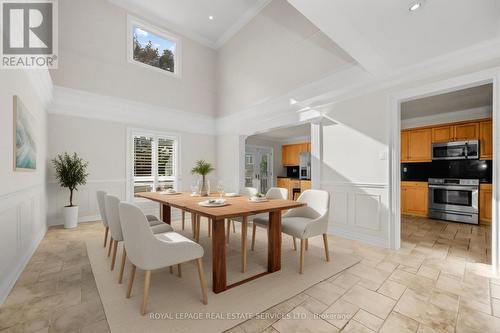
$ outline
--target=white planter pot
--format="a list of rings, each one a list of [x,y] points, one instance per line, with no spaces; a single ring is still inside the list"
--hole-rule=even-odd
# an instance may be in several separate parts
[[[70,207],[65,207],[63,208],[64,228],[74,228],[77,226],[78,222],[78,206],[74,206]]]

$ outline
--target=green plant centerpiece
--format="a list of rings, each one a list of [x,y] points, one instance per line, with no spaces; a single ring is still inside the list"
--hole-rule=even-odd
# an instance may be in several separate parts
[[[52,160],[55,170],[55,176],[61,187],[68,188],[70,192],[69,205],[68,207],[73,207],[73,193],[78,190],[78,186],[86,184],[86,181],[89,174],[86,171],[88,163],[81,158],[75,153],[71,155],[65,152],[64,154],[60,154]]]
[[[208,196],[209,192],[209,186],[206,177],[207,174],[215,170],[215,168],[209,163],[203,160],[198,160],[193,168],[192,167],[191,173],[193,174],[197,174],[202,176],[202,180],[201,185],[199,188],[200,195],[203,196]]]

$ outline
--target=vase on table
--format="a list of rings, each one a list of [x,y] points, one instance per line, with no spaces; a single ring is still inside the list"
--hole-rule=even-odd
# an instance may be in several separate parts
[[[198,183],[198,187],[200,195],[201,196],[208,196],[210,193],[210,183],[208,179],[203,175],[201,179],[199,179]]]

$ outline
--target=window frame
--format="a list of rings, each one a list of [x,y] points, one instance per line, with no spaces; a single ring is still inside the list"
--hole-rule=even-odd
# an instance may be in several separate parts
[[[146,68],[161,72],[175,78],[182,79],[182,51],[181,38],[169,32],[128,14],[127,17],[127,30],[126,34],[127,42],[127,62]],[[143,63],[134,59],[133,54],[133,31],[135,26],[166,39],[170,40],[176,44],[176,51],[174,55],[174,72],[173,72]]]
[[[157,142],[158,138],[162,138],[169,139],[174,141],[174,159],[173,164],[174,172],[174,176],[158,176],[158,167],[157,162],[158,148],[156,144],[152,148],[153,155],[152,158],[152,167],[154,171],[154,176],[144,178],[152,178],[154,184],[161,180],[173,180],[174,184],[174,189],[178,190],[182,188],[181,183],[180,152],[181,151],[180,136],[176,133],[159,131],[137,128],[127,128],[127,157],[126,172],[127,170],[126,196],[130,202],[145,202],[150,200],[142,198],[138,198],[134,196],[134,185],[135,181],[134,170],[134,136],[150,136],[154,138],[153,142]],[[154,185],[154,191],[156,191],[156,185]]]

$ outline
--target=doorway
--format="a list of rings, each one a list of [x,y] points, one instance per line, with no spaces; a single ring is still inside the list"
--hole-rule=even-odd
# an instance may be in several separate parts
[[[491,113],[489,123],[492,132],[491,137],[491,178],[489,199],[485,200],[486,196],[484,196],[482,205],[487,207],[491,214],[491,229],[487,249],[489,253],[488,262],[492,264],[494,272],[498,272],[499,263],[498,232],[497,192],[498,162],[498,150],[496,146],[498,132],[497,117],[497,105],[499,70],[492,70],[456,78],[428,86],[404,92],[392,98],[392,122],[391,145],[390,184],[391,208],[390,243],[392,248],[399,248],[401,244],[402,225],[401,210],[414,209],[418,214],[429,210],[429,202],[433,199],[428,195],[427,207],[423,201],[419,203],[418,198],[423,197],[421,193],[428,193],[428,183],[418,188],[420,184],[414,183],[415,187],[410,189],[411,203],[408,207],[404,197],[405,193],[403,188],[406,169],[402,161],[408,153],[406,145],[407,139],[403,133],[409,122],[402,118],[402,112],[406,103],[427,98],[434,98],[440,95],[452,94],[457,91],[471,89],[487,85],[491,86]],[[458,141],[460,135],[456,136],[457,130],[455,124],[461,124],[461,118],[451,122],[433,131],[421,131],[415,134],[424,140],[440,140],[438,136],[444,134],[439,130],[448,128],[455,134],[443,141]],[[425,150],[420,150],[420,156],[410,156],[410,162],[429,156]],[[478,117],[477,122],[472,128],[479,128],[481,122],[487,122],[489,117]],[[453,228],[459,228],[463,229],[467,226],[472,226],[462,223],[453,224]],[[473,113],[478,111],[470,110],[462,113],[461,117]],[[430,161],[421,161],[423,162],[434,163],[431,150]],[[421,127],[425,128],[426,123],[420,123]],[[440,116],[434,116],[436,121]],[[466,118],[463,123],[468,123]]]

